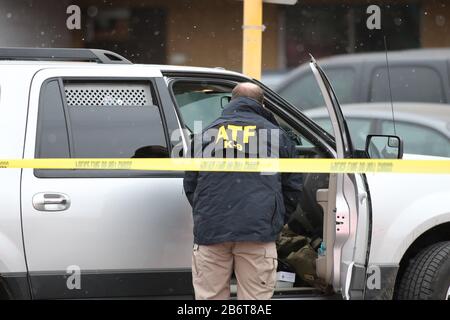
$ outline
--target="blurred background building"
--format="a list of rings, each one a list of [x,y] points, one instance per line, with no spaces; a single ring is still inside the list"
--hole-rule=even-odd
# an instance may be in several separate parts
[[[241,71],[242,29],[242,1],[236,0],[65,0],[1,0],[0,5],[0,46],[67,47],[93,47],[113,50],[136,62],[147,63],[207,66],[218,66]],[[263,70],[267,72],[277,72],[295,67],[308,59],[308,51],[318,58],[344,53],[379,51],[384,49],[383,34],[387,36],[390,50],[427,47],[450,47],[449,29],[450,25],[450,2],[442,0],[400,0],[396,1],[358,0],[300,0],[293,6],[265,4],[263,18],[266,29],[263,35]],[[382,15],[382,32],[371,32],[366,27],[367,7],[372,4],[380,5]],[[81,8],[81,30],[69,30],[66,26],[67,15],[66,8],[73,3]]]

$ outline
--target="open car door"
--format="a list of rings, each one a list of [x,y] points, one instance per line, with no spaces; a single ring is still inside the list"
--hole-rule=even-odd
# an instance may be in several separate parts
[[[321,194],[319,189],[317,197],[320,204],[320,198],[328,197],[328,204],[324,210],[324,242],[327,253],[317,259],[317,271],[319,276],[333,286],[335,291],[340,291],[345,299],[356,299],[364,297],[366,278],[366,269],[368,256],[370,225],[370,204],[368,196],[368,188],[364,174],[337,174],[331,173],[329,188],[327,194]],[[351,139],[347,125],[334,91],[324,72],[312,56],[310,65],[323,97],[328,111],[334,133],[336,144],[336,155],[337,159],[352,158],[354,153]]]

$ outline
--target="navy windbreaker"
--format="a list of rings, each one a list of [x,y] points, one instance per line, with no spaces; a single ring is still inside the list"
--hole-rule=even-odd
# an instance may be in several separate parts
[[[186,195],[193,208],[194,234],[194,243],[202,245],[207,245],[226,242],[248,241],[263,242],[275,241],[281,229],[291,213],[295,210],[300,197],[302,179],[300,174],[271,174],[232,172],[186,172],[184,180],[184,187]],[[212,128],[217,130],[217,136],[206,138],[202,136],[201,151],[205,150],[212,144],[220,144],[221,148],[236,148],[235,153],[242,152],[248,157],[253,153],[246,148],[245,143],[256,137],[267,137],[267,148],[264,142],[262,147],[270,149],[275,142],[270,140],[270,129],[280,130],[275,144],[279,144],[279,154],[271,155],[282,158],[295,158],[295,145],[279,126],[272,114],[263,107],[255,100],[248,98],[236,98],[223,111],[221,117],[212,123],[205,131]],[[240,141],[237,134],[227,129],[231,125],[233,129],[240,128]],[[257,151],[257,156],[261,158],[262,150],[260,147]],[[269,134],[265,135],[261,129],[267,130]],[[270,154],[269,150],[265,150],[264,154]]]

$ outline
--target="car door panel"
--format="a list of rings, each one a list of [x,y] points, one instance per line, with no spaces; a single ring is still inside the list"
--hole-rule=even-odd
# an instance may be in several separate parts
[[[96,170],[77,177],[76,173],[44,178],[36,176],[32,169],[22,169],[22,217],[25,249],[32,290],[34,298],[79,298],[159,295],[188,295],[192,293],[190,273],[192,237],[192,225],[190,207],[183,194],[182,175],[162,173],[124,176],[118,177],[111,170],[111,177],[104,170],[100,176],[96,176]],[[34,158],[40,89],[45,80],[54,77],[73,77],[81,73],[85,77],[93,71],[43,70],[37,74],[32,84],[25,149],[25,158]],[[65,194],[70,200],[70,206],[60,211],[44,211],[36,209],[32,199],[39,193],[50,194]],[[168,134],[178,129],[175,112],[172,105],[159,102],[161,117]],[[77,274],[82,282],[78,288],[71,277]],[[126,134],[126,128],[118,129],[112,134]],[[124,76],[139,77],[134,73],[124,72]],[[147,80],[143,71],[140,81]],[[155,82],[160,86],[162,77]],[[112,82],[118,78],[109,78]]]
[[[341,290],[344,297],[350,298],[350,286],[352,279],[352,271],[356,265],[364,267],[366,263],[368,244],[369,225],[368,220],[370,215],[367,190],[362,176],[338,173],[330,175],[329,202],[327,215],[328,223],[335,226],[334,238],[330,233],[327,239],[326,248],[332,248],[332,256],[328,250],[327,259],[333,259],[333,270],[328,270],[327,278],[332,274],[332,283],[335,290]],[[337,158],[349,158],[353,156],[353,146],[347,125],[338,101],[326,76],[313,58],[310,65],[322,93],[332,124],[336,141]],[[358,247],[357,253],[354,248]]]

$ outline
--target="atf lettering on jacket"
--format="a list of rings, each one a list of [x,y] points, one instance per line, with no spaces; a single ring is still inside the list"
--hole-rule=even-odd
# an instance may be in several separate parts
[[[216,146],[221,139],[223,142],[223,147],[226,149],[236,149],[242,152],[247,144],[248,146],[250,138],[256,136],[256,125],[249,125],[243,126],[227,124],[228,125],[223,125],[218,128],[218,133],[215,142]]]

